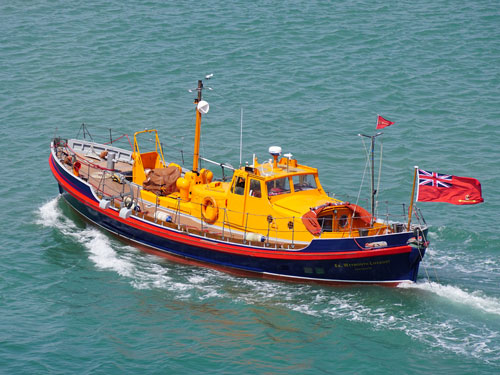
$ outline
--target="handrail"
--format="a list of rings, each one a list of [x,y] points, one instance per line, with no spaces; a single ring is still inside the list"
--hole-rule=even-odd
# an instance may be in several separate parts
[[[224,214],[221,223],[222,230],[221,239],[230,238],[234,238],[230,228],[235,225],[228,222],[228,212],[245,215],[244,225],[235,227],[243,233],[244,240],[246,240],[248,233],[254,232],[262,235],[266,233],[266,242],[268,247],[271,241],[277,243],[281,241],[289,243],[291,237],[291,247],[295,246],[296,242],[296,236],[301,233],[308,233],[307,229],[303,229],[301,225],[297,226],[304,219],[294,216],[271,217],[271,220],[250,220],[253,217],[268,218],[268,214],[251,213],[220,207],[219,210],[224,210]],[[73,151],[71,154],[76,156],[76,159],[88,166],[88,176],[90,177],[91,169],[100,170],[103,172],[96,187],[89,179],[88,183],[96,188],[98,192],[105,196],[110,197],[113,201],[117,198],[123,200],[124,196],[131,195],[136,205],[141,205],[144,209],[145,203],[140,194],[141,186],[133,184],[127,181],[123,184],[121,194],[116,196],[110,195],[110,191],[104,192],[105,179],[112,175],[113,171],[96,164],[79,155],[68,147],[68,150]],[[342,233],[342,236],[350,236],[347,228],[351,230],[367,229],[379,231],[385,229],[391,225],[390,219],[400,218],[402,215],[393,215],[389,213],[388,206],[384,221],[374,228],[354,227],[352,219],[346,229],[346,230],[332,231],[334,233]],[[175,212],[178,228],[181,224],[181,218],[180,201],[178,198],[176,208],[170,208],[164,207],[159,204],[159,197],[156,198],[155,211],[153,217],[156,223],[157,214],[158,210],[163,208]],[[414,212],[420,226],[426,226],[425,221],[421,215],[421,211],[417,208]],[[198,216],[190,215],[193,220],[200,221],[201,232],[204,232],[205,226],[202,215]],[[125,184],[129,186],[131,193],[124,194]],[[267,221],[267,225],[262,226],[254,224],[257,222],[264,223]],[[280,239],[280,234],[286,234],[287,239]],[[201,214],[203,203],[195,203],[199,205]],[[226,227],[229,227],[229,236],[226,235]],[[322,227],[322,235],[326,233]],[[148,217],[144,212],[141,216]],[[271,234],[271,228],[275,230]],[[139,192],[134,193],[137,188]],[[401,219],[396,221],[402,223]]]
[[[155,152],[160,154],[163,165],[166,165],[164,158],[162,147],[161,143],[159,139],[157,130],[155,129],[148,129],[134,133],[134,146],[133,151],[138,153],[140,156],[139,144],[137,139],[137,135],[145,133],[155,133]],[[142,167],[142,159],[140,163]]]

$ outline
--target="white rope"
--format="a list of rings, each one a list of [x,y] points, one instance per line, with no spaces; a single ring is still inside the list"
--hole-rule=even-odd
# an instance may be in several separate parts
[[[357,208],[361,193],[361,191],[363,186],[364,180],[369,163],[369,153],[367,149],[363,137],[362,140],[365,151],[366,157],[366,161],[364,171],[362,177],[362,179],[356,200],[356,203],[355,205]],[[351,237],[352,228],[352,224],[350,227],[349,233],[349,237]],[[353,212],[353,217],[355,214],[355,209]]]

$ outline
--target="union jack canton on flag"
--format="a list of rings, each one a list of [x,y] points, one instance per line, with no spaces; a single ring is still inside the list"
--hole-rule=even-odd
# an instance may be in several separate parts
[[[441,174],[436,172],[430,172],[420,169],[419,170],[419,186],[428,186],[448,188],[452,186],[452,175]]]

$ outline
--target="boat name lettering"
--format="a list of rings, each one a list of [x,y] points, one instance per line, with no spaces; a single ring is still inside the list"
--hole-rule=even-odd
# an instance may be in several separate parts
[[[381,265],[385,265],[390,263],[390,260],[381,260],[379,261],[362,262],[358,263],[343,263],[335,264],[335,268],[342,268],[357,267],[355,268],[362,267],[367,267]]]

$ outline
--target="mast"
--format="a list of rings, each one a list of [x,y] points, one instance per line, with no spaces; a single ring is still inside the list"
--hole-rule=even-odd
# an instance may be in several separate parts
[[[198,174],[199,151],[201,132],[201,113],[198,105],[202,99],[202,94],[203,84],[202,80],[198,80],[198,88],[197,86],[198,96],[194,99],[194,104],[196,104],[196,117],[195,138],[194,142],[193,163],[193,167],[192,171]]]
[[[239,165],[241,168],[242,164],[242,152],[243,134],[243,109],[241,106],[240,124],[240,154]]]
[[[380,132],[372,136],[361,134],[357,134],[360,136],[366,137],[371,139],[371,149],[370,153],[371,165],[371,226],[373,226],[375,210],[375,196],[377,192],[374,185],[374,156],[375,138],[384,133]]]

